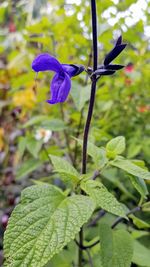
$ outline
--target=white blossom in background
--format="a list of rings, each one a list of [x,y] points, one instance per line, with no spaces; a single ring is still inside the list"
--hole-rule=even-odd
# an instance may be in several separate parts
[[[52,131],[44,128],[41,128],[37,129],[37,130],[35,134],[35,139],[38,140],[43,140],[43,143],[47,143],[50,139],[52,135]]]

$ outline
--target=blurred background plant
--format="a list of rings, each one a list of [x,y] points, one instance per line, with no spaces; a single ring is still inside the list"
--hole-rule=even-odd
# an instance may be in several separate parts
[[[85,72],[72,81],[71,95],[66,103],[62,105],[48,105],[45,101],[49,92],[49,82],[52,73],[40,73],[35,82],[35,74],[31,69],[31,62],[36,55],[43,52],[47,52],[57,57],[60,62],[82,64],[86,66],[91,66],[91,34],[90,15],[90,3],[86,0],[60,0],[50,1],[46,0],[18,1],[13,0],[9,1],[1,1],[0,8],[0,22],[1,26],[0,33],[0,177],[0,223],[0,245],[2,250],[2,237],[10,214],[14,206],[19,201],[20,190],[38,180],[54,183],[63,187],[64,186],[57,175],[53,173],[48,154],[52,154],[67,157],[80,171],[81,151],[73,137],[82,137],[87,108],[86,104],[90,95],[90,83]],[[98,83],[95,109],[90,136],[90,140],[101,146],[114,137],[121,135],[126,136],[127,144],[126,156],[131,159],[135,157],[140,160],[145,162],[150,169],[150,54],[150,0],[145,0],[107,0],[97,1],[98,9],[98,36],[99,64],[101,64],[105,55],[113,46],[113,40],[122,33],[124,41],[128,43],[126,51],[119,56],[117,62],[126,65],[124,69],[108,79],[102,78]],[[124,174],[112,168],[102,178],[112,191],[130,207],[142,199],[144,195],[126,179]],[[145,214],[145,227],[141,224],[137,225],[139,237],[144,245],[149,247],[147,234],[150,218]],[[150,266],[144,261],[144,265],[135,257],[136,266]],[[0,253],[0,260],[2,265],[2,253]]]

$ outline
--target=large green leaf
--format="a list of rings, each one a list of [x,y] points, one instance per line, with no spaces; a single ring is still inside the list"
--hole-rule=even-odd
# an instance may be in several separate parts
[[[118,216],[125,217],[126,219],[125,210],[120,202],[119,203],[115,197],[111,194],[103,184],[97,181],[93,181],[89,180],[85,182],[83,182],[81,183],[81,187],[95,202],[97,206],[102,208],[105,210]]]
[[[143,245],[139,242],[135,240],[134,243],[134,251],[132,261],[138,265],[146,267],[150,267],[150,249],[149,249]]]
[[[126,145],[125,142],[125,138],[123,136],[119,136],[115,138],[114,138],[108,142],[106,146],[106,150],[107,156],[111,158],[115,158],[116,155],[122,154],[125,149]]]
[[[115,160],[111,161],[110,162],[111,165],[119,168],[124,170],[124,171],[128,172],[128,173],[141,178],[144,179],[150,180],[150,172],[149,172],[146,170],[138,166],[131,161],[118,156]]]
[[[133,253],[133,243],[132,239],[130,235],[127,231],[123,230],[121,230],[113,231],[108,225],[104,224],[100,224],[100,239],[101,251],[100,249],[102,265],[104,267],[130,267]]]
[[[8,224],[4,239],[4,247],[7,267],[22,267],[26,266],[39,267],[43,266],[71,240],[75,238],[75,236],[79,231],[81,226],[88,221],[95,207],[94,203],[89,197],[81,195],[75,195],[66,197],[60,189],[52,185],[35,185],[26,189],[22,193],[21,202],[14,210]]]
[[[76,184],[79,180],[80,174],[78,172],[69,162],[57,156],[51,155],[49,155],[51,159],[51,160],[56,172],[60,173],[60,174],[62,177],[64,181],[74,181]]]

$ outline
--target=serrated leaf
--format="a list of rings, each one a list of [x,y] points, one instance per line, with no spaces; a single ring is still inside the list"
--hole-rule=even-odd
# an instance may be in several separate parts
[[[117,155],[122,154],[124,151],[126,146],[125,142],[125,138],[123,136],[119,136],[115,138],[114,138],[107,143],[106,148],[106,153],[109,158],[115,158],[116,156]]]
[[[140,194],[143,198],[146,198],[146,195],[148,195],[148,192],[147,187],[144,180],[138,177],[133,176],[129,176],[130,179],[132,184]]]
[[[81,183],[81,187],[95,202],[98,208],[99,207],[100,207],[105,210],[118,216],[126,218],[125,211],[121,203],[119,203],[115,197],[111,194],[103,184],[97,181],[89,181],[91,180],[84,182]]]
[[[71,180],[76,183],[79,181],[80,174],[78,172],[69,162],[57,156],[51,155],[49,154],[50,157],[53,165],[54,167],[56,172],[60,173],[60,174],[62,177],[64,181],[70,181],[68,180],[72,181]]]
[[[32,172],[37,169],[42,165],[42,162],[36,159],[30,159],[26,161],[20,166],[19,167],[16,172],[16,179],[20,179]]]
[[[110,164],[111,165],[119,168],[122,169],[128,173],[140,178],[150,180],[150,172],[149,172],[133,163],[132,161],[125,159],[122,157],[116,157],[116,159],[112,161],[109,162]]]
[[[132,261],[136,264],[140,266],[149,267],[150,267],[150,249],[146,248],[146,247],[136,240],[134,242],[134,251]]]
[[[100,239],[101,251],[100,249],[102,265],[104,267],[130,267],[133,253],[133,242],[132,238],[128,232],[124,230],[122,230],[112,231],[110,227],[108,225],[104,224],[100,224]]]
[[[35,185],[25,189],[22,193],[21,202],[14,210],[9,221],[7,229],[5,233],[4,242],[4,248],[6,260],[6,267],[18,267],[31,266],[42,267],[57,253],[71,240],[75,238],[75,236],[79,231],[81,226],[88,221],[95,207],[94,203],[89,197],[81,195],[75,195],[66,197],[60,189],[52,185]]]
[[[87,150],[87,154],[92,157],[95,164],[98,169],[102,169],[108,161],[107,157],[106,156],[106,152],[104,148],[100,148],[95,145],[92,143],[88,141]],[[82,146],[83,145],[83,141],[79,139],[76,139],[78,143]]]

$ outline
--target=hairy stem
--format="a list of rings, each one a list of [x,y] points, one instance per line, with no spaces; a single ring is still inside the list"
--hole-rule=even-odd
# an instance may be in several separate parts
[[[86,173],[87,157],[87,149],[88,137],[91,121],[93,113],[94,104],[95,100],[96,86],[96,77],[97,76],[93,75],[92,80],[91,91],[90,100],[89,104],[88,113],[85,125],[83,140],[82,161],[82,174],[84,174]],[[93,71],[97,70],[97,59],[98,55],[97,46],[97,23],[96,4],[96,0],[91,0],[91,5],[92,23],[92,30],[93,48]],[[82,267],[83,250],[79,248],[79,267]],[[83,228],[81,228],[79,236],[80,241],[79,242],[79,243],[82,247],[83,241]]]

